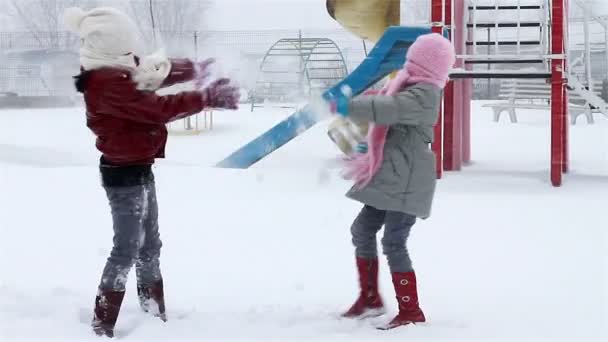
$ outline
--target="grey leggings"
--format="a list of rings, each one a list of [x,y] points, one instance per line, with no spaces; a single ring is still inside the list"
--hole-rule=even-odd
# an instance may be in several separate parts
[[[412,263],[406,245],[407,239],[411,229],[416,221],[416,217],[405,213],[400,212],[380,210],[370,206],[365,205],[354,221],[351,227],[352,241],[355,247],[355,252],[356,256],[364,259],[372,259],[377,258],[377,248],[376,233],[385,225],[384,235],[382,239],[383,252],[387,257],[391,272],[409,272],[413,271]]]
[[[154,181],[143,185],[120,187],[105,187],[112,213],[114,234],[113,241],[114,246],[104,268],[99,289],[109,289],[117,291],[125,291],[125,286],[130,269],[135,264],[138,285],[152,285],[161,279],[159,260],[162,243],[160,239],[158,221],[158,208]]]

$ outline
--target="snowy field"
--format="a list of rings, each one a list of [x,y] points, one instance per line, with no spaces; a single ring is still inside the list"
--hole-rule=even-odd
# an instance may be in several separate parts
[[[127,294],[116,328],[118,337],[127,341],[182,340],[318,340],[322,341],[505,340],[608,340],[608,120],[598,114],[595,125],[587,125],[583,119],[571,129],[571,169],[560,189],[549,184],[549,113],[541,111],[520,112],[520,124],[492,123],[490,111],[475,102],[473,117],[473,163],[460,173],[449,173],[440,181],[431,219],[416,223],[409,245],[419,280],[420,302],[429,322],[425,325],[401,328],[384,333],[373,328],[391,318],[397,309],[385,261],[381,265],[381,286],[390,314],[367,321],[341,320],[335,317],[356,298],[357,287],[349,227],[360,206],[342,196],[350,185],[340,178],[335,161],[337,151],[325,136],[327,122],[322,123],[247,171],[213,169],[213,164],[287,115],[286,109],[263,109],[216,113],[214,130],[195,136],[170,136],[166,158],[155,166],[160,209],[161,236],[164,244],[162,259],[169,320],[166,324],[138,312],[133,271]],[[94,139],[85,126],[83,109],[0,111],[0,340],[51,340],[98,341],[89,326],[99,275],[111,246],[112,231],[108,203],[99,182]]]

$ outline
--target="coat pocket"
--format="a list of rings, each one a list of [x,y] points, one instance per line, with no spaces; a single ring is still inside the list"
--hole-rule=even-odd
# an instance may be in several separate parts
[[[413,164],[410,181],[407,188],[407,193],[433,192],[436,184],[436,160],[434,152],[426,149],[424,150],[420,150],[416,152]]]
[[[385,155],[382,167],[380,169],[374,178],[374,182],[378,188],[378,189],[392,197],[397,197],[403,194],[406,190],[411,174],[411,165],[407,156],[402,151],[395,149],[390,149]]]

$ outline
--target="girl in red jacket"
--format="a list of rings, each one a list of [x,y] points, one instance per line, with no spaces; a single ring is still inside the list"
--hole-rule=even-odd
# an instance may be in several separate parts
[[[167,136],[166,123],[198,113],[207,107],[230,109],[237,109],[239,91],[226,79],[217,80],[203,90],[182,92],[175,95],[160,96],[155,93],[157,89],[192,80],[201,85],[208,75],[208,66],[212,60],[196,63],[186,59],[167,59],[161,55],[143,56],[137,29],[130,17],[115,9],[102,7],[86,12],[78,8],[69,8],[65,14],[65,25],[80,36],[82,43],[80,54],[81,74],[75,77],[77,90],[83,94],[86,106],[87,125],[97,137],[96,146],[101,153],[100,168],[102,183],[110,203],[114,229],[113,248],[104,268],[96,297],[92,327],[96,334],[112,337],[124,294],[128,274],[132,266],[136,266],[137,292],[142,309],[166,320],[162,275],[159,266],[161,243],[158,224],[158,211],[152,166],[156,158],[163,158]]]

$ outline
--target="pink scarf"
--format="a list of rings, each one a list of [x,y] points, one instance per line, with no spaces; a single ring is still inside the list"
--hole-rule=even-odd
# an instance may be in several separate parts
[[[369,184],[369,183],[380,168],[383,160],[384,147],[386,140],[389,127],[371,123],[367,137],[368,152],[364,154],[358,154],[347,157],[345,168],[343,175],[345,179],[354,180],[357,188],[362,188]],[[403,69],[399,71],[396,77],[388,82],[376,96],[394,96],[405,88],[420,83],[428,83],[436,86],[440,88],[444,88],[447,80],[440,80],[435,78],[422,76],[429,74],[419,66],[411,62],[407,62]]]

